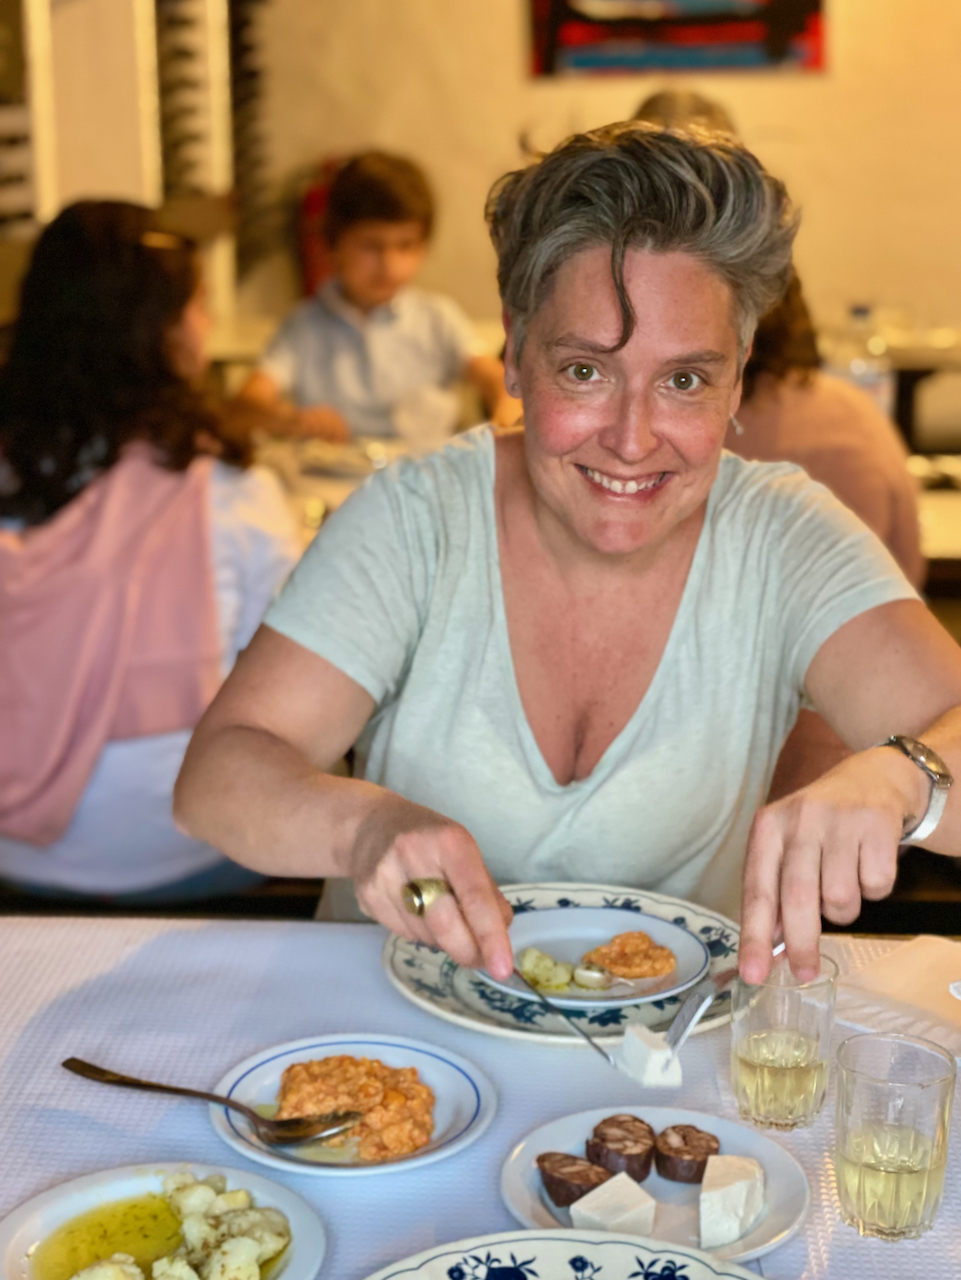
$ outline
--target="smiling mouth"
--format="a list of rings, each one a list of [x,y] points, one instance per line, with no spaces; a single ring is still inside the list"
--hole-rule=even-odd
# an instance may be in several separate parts
[[[669,472],[662,472],[637,479],[622,479],[579,464],[575,464],[580,472],[595,484],[614,494],[631,496],[652,491],[660,488],[669,476]]]

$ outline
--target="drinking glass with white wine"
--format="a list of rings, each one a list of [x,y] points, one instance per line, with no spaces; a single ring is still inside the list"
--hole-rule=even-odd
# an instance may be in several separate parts
[[[777,958],[767,980],[754,986],[738,980],[732,997],[732,1085],[741,1116],[759,1126],[787,1130],[811,1124],[821,1109],[827,1086],[831,1036],[838,969],[832,959],[821,955],[819,975],[804,984],[795,979],[785,956]]]
[[[916,1238],[932,1227],[943,1193],[949,1129],[956,1074],[955,1058],[932,1042],[898,1034],[858,1034],[844,1041],[838,1051],[835,1170],[842,1219],[862,1234],[889,1240]]]

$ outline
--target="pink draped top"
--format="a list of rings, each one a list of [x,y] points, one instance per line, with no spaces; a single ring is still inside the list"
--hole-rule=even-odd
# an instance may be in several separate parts
[[[158,466],[148,445],[128,445],[120,461],[42,525],[19,532],[0,531],[0,833],[43,847],[63,836],[106,741],[171,732],[195,725],[221,681],[221,654],[207,523],[211,459],[196,459],[184,473]]]

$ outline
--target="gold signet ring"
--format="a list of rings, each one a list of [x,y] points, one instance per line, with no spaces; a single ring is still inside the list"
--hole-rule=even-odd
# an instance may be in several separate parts
[[[405,908],[408,912],[419,917],[423,916],[429,907],[439,898],[452,892],[450,885],[443,878],[420,878],[409,881],[404,887],[402,893]]]

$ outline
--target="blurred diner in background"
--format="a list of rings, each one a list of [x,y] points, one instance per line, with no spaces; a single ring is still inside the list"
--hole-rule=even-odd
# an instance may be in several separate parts
[[[390,1280],[387,1265],[481,1229],[581,1230],[578,1206],[622,1176],[659,1192],[678,1156],[708,1182],[677,1180],[667,1199],[691,1209],[670,1274],[782,1280],[958,1273],[960,1134],[945,1155],[961,1029],[961,509],[961,6],[927,0],[206,0],[0,0],[0,971],[1,1239],[14,1205],[102,1165],[204,1160],[200,1200],[222,1204],[202,1257],[97,1259],[87,1279],[263,1280],[259,1259],[234,1275],[206,1249],[238,1249],[216,1163],[219,1139],[303,1183],[330,1177],[326,1235],[281,1260],[286,1278],[348,1280]],[[305,1104],[350,1134],[352,1053],[378,1077],[391,1196],[339,1177],[328,1147],[255,1146],[225,1110],[149,1112],[121,1093],[85,1110],[82,1052],[129,1075],[234,1093],[263,1121],[282,1100],[287,1044],[310,1045]],[[703,1256],[711,1158],[763,1165],[756,1226]],[[507,1237],[405,1269],[424,1280],[555,1274]],[[878,1120],[858,1099],[923,1087],[922,1072],[937,1074],[937,1118]],[[772,1095],[804,1073],[803,1119],[760,1138]],[[607,962],[640,936],[666,972],[621,974]],[[405,1161],[461,1156],[463,1178],[404,1180]],[[626,1118],[648,1161],[590,1154]],[[429,1060],[420,1083],[385,1083],[414,1044]],[[604,1275],[587,1230],[563,1274]],[[877,1225],[852,1189],[864,1169],[879,1174]],[[415,1099],[461,1131],[387,1114]],[[592,1116],[620,1082],[630,1114]],[[0,1280],[79,1280],[31,1266]],[[519,1125],[551,1130],[532,1155]],[[324,1094],[320,1068],[332,1052],[341,1064]],[[446,1096],[440,1061],[469,1093]],[[843,1025],[870,1041],[839,1053]],[[661,1241],[663,1205],[640,1236]]]
[[[196,247],[181,235],[158,229],[151,210],[125,202],[89,201],[72,204],[46,227],[33,253],[0,382],[0,702],[4,710],[0,749],[0,877],[24,891],[136,902],[167,902],[234,892],[255,881],[216,850],[177,831],[171,816],[172,787],[191,731],[300,551],[293,520],[273,474],[249,468],[198,385],[208,363],[206,291]]]

